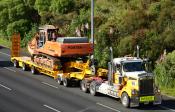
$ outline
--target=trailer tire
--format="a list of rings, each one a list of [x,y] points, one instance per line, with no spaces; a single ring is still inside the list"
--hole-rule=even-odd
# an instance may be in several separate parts
[[[19,66],[19,64],[17,60],[15,60],[13,61],[14,67],[18,68]]]
[[[70,80],[68,78],[64,78],[63,81],[63,86],[68,87],[70,86]]]
[[[89,87],[90,93],[91,95],[96,96],[97,95],[96,88],[96,82],[94,81],[93,80],[90,84],[90,89]]]
[[[81,82],[80,86],[82,91],[86,93],[88,92],[88,90],[86,80],[83,79]]]
[[[31,67],[31,72],[32,74],[36,74],[36,70],[34,66]]]
[[[27,70],[27,68],[26,64],[22,63],[22,70],[25,71]]]
[[[130,99],[127,93],[125,91],[123,94],[122,92],[121,101],[122,105],[127,108],[131,107],[130,106]]]
[[[59,76],[57,79],[58,84],[61,85],[63,84],[63,82]]]

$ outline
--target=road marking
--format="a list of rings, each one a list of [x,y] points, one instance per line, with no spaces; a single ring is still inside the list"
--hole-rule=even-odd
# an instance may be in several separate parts
[[[10,91],[13,90],[8,87],[1,84],[0,85],[0,86]]]
[[[164,109],[170,110],[174,112],[175,112],[175,110],[167,107],[165,106],[160,105],[159,107],[160,107]]]
[[[91,108],[89,107],[87,108],[86,108],[82,110],[78,111],[79,112],[84,112],[89,110]]]
[[[118,112],[122,112],[118,110],[113,108],[100,103],[96,103],[96,104],[101,106],[112,110]]]
[[[54,108],[47,105],[43,105],[43,106],[52,110],[56,112],[62,112]]]
[[[0,52],[0,53],[10,57],[10,55],[2,52]]]
[[[41,82],[44,84],[54,88],[59,88],[55,86],[47,83],[45,82]]]
[[[5,67],[3,67],[3,68],[13,72],[17,72],[15,70]]]

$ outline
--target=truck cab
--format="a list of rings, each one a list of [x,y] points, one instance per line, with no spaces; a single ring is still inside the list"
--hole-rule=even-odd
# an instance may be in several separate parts
[[[135,107],[140,105],[141,104],[161,104],[162,99],[161,98],[160,90],[155,86],[153,74],[147,71],[146,69],[146,65],[147,63],[143,60],[139,58],[135,57],[122,57],[120,58],[115,58],[111,60],[112,61],[108,63],[108,69],[107,78],[104,79],[95,77],[91,80],[89,84],[89,88],[90,94],[95,95],[97,95],[97,93],[101,93],[115,98],[119,98],[120,99],[123,106],[128,107]]]

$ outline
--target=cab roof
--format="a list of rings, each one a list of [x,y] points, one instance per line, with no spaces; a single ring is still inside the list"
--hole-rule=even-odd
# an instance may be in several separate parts
[[[47,30],[51,29],[55,30],[59,28],[54,27],[56,26],[50,25],[42,25],[44,26],[40,26],[39,29],[40,30]]]
[[[143,60],[139,58],[135,57],[123,57],[119,58],[114,58],[113,61],[114,64],[121,64],[121,62],[143,62]]]

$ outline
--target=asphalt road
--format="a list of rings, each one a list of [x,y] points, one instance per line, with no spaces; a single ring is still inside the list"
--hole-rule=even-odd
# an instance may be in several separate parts
[[[164,101],[163,101],[162,105],[156,106],[144,106],[136,108],[132,108],[128,109],[123,107],[119,100],[106,96],[102,95],[95,97],[88,94],[84,93],[77,87],[70,87],[68,88],[58,85],[56,81],[48,76],[42,75],[32,75],[29,71],[25,72],[18,68],[14,68],[12,63],[10,61],[10,50],[6,48],[0,47],[0,112],[146,112],[171,112],[175,112],[175,99],[163,96]]]

